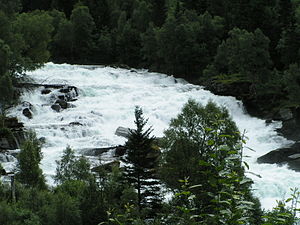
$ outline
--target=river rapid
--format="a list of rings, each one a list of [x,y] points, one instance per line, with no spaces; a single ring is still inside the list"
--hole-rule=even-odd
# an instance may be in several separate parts
[[[163,131],[167,129],[171,118],[175,118],[185,103],[191,98],[204,105],[210,100],[221,106],[226,106],[241,132],[245,131],[248,139],[244,153],[244,158],[250,166],[248,176],[254,180],[254,193],[261,201],[263,208],[269,209],[276,205],[276,200],[281,200],[289,197],[291,188],[300,186],[300,173],[289,170],[284,166],[280,167],[268,164],[256,164],[256,158],[270,151],[290,143],[274,131],[282,125],[278,122],[267,125],[264,120],[249,116],[244,109],[242,102],[232,97],[217,96],[199,86],[190,84],[180,79],[176,79],[171,76],[157,73],[151,73],[146,70],[130,70],[107,67],[83,66],[47,63],[44,67],[35,71],[28,73],[29,77],[38,83],[75,85],[79,91],[78,100],[71,103],[76,107],[66,109],[58,113],[51,109],[49,105],[49,96],[41,94],[41,88],[24,93],[21,101],[28,101],[34,106],[33,119],[25,118],[19,105],[9,113],[16,116],[23,122],[26,128],[35,130],[38,137],[44,137],[47,143],[42,147],[43,157],[41,166],[49,184],[53,184],[52,176],[55,172],[56,165],[55,161],[60,158],[64,149],[69,145],[79,154],[81,149],[107,147],[125,143],[125,139],[114,134],[118,126],[134,128],[134,109],[137,105],[142,107],[145,117],[149,118],[148,125],[153,126],[153,134],[158,137],[163,136]],[[111,160],[112,154],[105,154],[101,160],[106,161]],[[83,126],[67,126],[72,122],[79,122]]]

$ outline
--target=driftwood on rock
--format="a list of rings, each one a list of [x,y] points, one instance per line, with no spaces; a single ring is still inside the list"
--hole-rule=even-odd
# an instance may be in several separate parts
[[[83,149],[81,150],[84,155],[91,156],[98,156],[102,154],[107,152],[116,148],[116,146],[112,146],[114,147],[97,148],[89,148]]]
[[[78,96],[78,92],[77,87],[71,85],[59,84],[46,84],[28,83],[19,83],[15,85],[17,86],[15,87],[22,88],[33,88],[44,87],[46,89],[61,89],[60,92],[65,93],[69,92],[69,90],[75,90],[75,91]]]
[[[130,134],[130,130],[129,128],[121,127],[122,126],[118,127],[116,131],[115,130],[115,135],[126,138],[128,138]]]

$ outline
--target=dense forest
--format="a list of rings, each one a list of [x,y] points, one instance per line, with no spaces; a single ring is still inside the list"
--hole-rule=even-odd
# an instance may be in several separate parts
[[[18,101],[19,92],[18,84],[27,79],[26,72],[41,67],[45,62],[112,65],[125,67],[146,68],[176,76],[198,84],[204,84],[214,91],[236,96],[255,105],[261,112],[270,113],[285,107],[299,108],[300,102],[300,0],[225,0],[70,0],[0,0],[0,134],[10,134],[3,122],[6,110]],[[83,157],[77,158],[71,148],[67,147],[61,159],[57,162],[56,187],[48,187],[39,165],[42,158],[41,145],[33,133],[29,135],[20,152],[15,196],[11,196],[10,187],[5,184],[0,185],[0,224],[26,224],[30,225],[51,224],[196,224],[294,224],[296,219],[295,203],[290,209],[281,201],[273,211],[263,212],[258,201],[251,193],[251,180],[243,175],[248,166],[242,159],[243,135],[239,133],[226,110],[210,103],[206,106],[202,106],[191,100],[184,107],[178,117],[173,119],[163,139],[158,142],[151,134],[151,129],[146,128],[147,121],[138,107],[135,112],[137,130],[132,130],[126,145],[128,151],[124,160],[125,168],[113,167],[108,171],[100,166],[99,170],[91,172],[89,162]],[[173,193],[171,201],[162,201],[162,193],[159,188]],[[297,201],[298,195],[296,191],[289,201]],[[166,150],[149,158],[159,148]]]

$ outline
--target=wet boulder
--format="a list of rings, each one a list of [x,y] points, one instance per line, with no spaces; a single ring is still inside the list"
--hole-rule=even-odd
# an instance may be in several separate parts
[[[52,92],[50,89],[46,88],[42,90],[41,89],[41,94],[44,95],[48,94]]]
[[[55,104],[51,106],[51,109],[57,112],[60,112],[61,110],[61,106],[59,104]]]
[[[25,110],[24,108],[22,112],[23,114],[23,115],[29,119],[32,119],[33,117],[31,110],[29,108],[25,108]]]
[[[258,158],[257,161],[259,163],[263,163],[276,164],[280,165],[287,164],[289,168],[294,170],[296,171],[300,171],[300,142],[299,142],[287,147],[281,148],[271,151],[268,153]]]
[[[68,103],[64,100],[59,99],[54,103],[60,105],[61,108],[63,109],[67,109],[68,107]]]
[[[276,130],[281,134],[288,139],[296,141],[300,141],[300,109],[296,108],[289,108],[285,109],[280,109],[278,113],[276,114],[274,119],[281,120],[282,122],[282,126],[280,129]]]

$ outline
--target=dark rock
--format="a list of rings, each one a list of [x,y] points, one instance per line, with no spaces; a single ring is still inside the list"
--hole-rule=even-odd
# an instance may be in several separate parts
[[[70,101],[76,97],[78,96],[78,91],[76,87],[74,86],[65,86],[59,90],[60,93],[64,93],[66,98],[66,101]]]
[[[24,101],[23,103],[22,101],[22,107],[24,108],[28,108],[32,111],[34,109],[33,105],[29,102],[28,101]]]
[[[68,103],[66,101],[59,99],[54,103],[60,105],[61,108],[63,109],[67,109],[68,107]]]
[[[32,119],[33,118],[31,110],[29,108],[25,108],[25,110],[24,108],[22,112],[24,116],[30,119]]]
[[[92,172],[102,172],[104,170],[110,172],[112,172],[113,168],[117,167],[118,169],[120,166],[120,161],[116,160],[117,161],[113,161],[109,163],[98,166],[91,169]]]
[[[290,109],[291,113],[287,111],[288,112],[284,115],[284,118],[291,118],[287,120],[283,120],[281,128],[277,130],[278,132],[288,139],[296,141],[300,141],[300,109]],[[291,115],[292,113],[292,117]]]
[[[272,119],[269,119],[265,120],[265,123],[268,125],[272,123]]]
[[[55,104],[51,106],[51,110],[52,109],[57,112],[60,112],[61,110],[61,106],[59,104]]]
[[[115,149],[117,147],[108,147],[104,148],[89,148],[80,150],[82,151],[82,154],[89,156],[98,156],[111,150]]]
[[[45,144],[46,142],[46,138],[45,137],[41,137],[38,139],[41,144]]]
[[[41,94],[45,95],[50,93],[53,92],[49,89],[43,89],[41,92]]]
[[[280,164],[278,165],[287,164],[289,168],[298,171],[300,171],[300,143],[296,143],[288,147],[282,148],[281,148],[274,150],[258,158],[257,161],[259,163]]]
[[[24,127],[23,123],[20,123],[16,117],[6,117],[4,120],[4,126],[9,128],[12,129],[23,129]]]
[[[24,142],[25,138],[24,131],[20,131],[16,132],[17,131],[12,131],[9,133],[0,133],[0,150],[8,150],[19,149],[22,143]],[[22,136],[21,134],[22,132]]]
[[[128,149],[124,146],[120,145],[116,147],[115,152],[115,156],[118,157],[125,155],[125,154],[127,150]]]
[[[61,89],[60,88],[59,92],[64,93],[68,93],[72,90],[67,87],[65,87]]]
[[[291,110],[292,109],[287,108],[283,108],[279,110],[279,114],[281,118],[281,120],[285,121],[288,120],[293,119],[293,114]]]
[[[130,134],[130,130],[129,128],[121,127],[122,126],[118,127],[116,131],[115,130],[115,135],[126,138],[128,138]]]
[[[300,172],[300,158],[298,158],[294,160],[288,162],[288,166],[289,168],[298,172]]]
[[[1,176],[6,175],[6,170],[2,168],[0,171],[0,175],[3,175]]]
[[[82,126],[84,125],[79,122],[72,122],[68,124],[71,126]]]
[[[61,95],[57,96],[59,98],[57,99],[64,100],[65,100],[65,95]]]
[[[11,145],[9,139],[5,137],[1,137],[0,140],[0,149],[11,149]]]
[[[0,129],[0,151],[3,150],[8,150],[19,149],[21,144],[25,141],[25,135],[23,123],[19,123],[17,119],[18,118],[13,117],[11,118],[5,117],[4,120],[4,126],[5,128]]]

